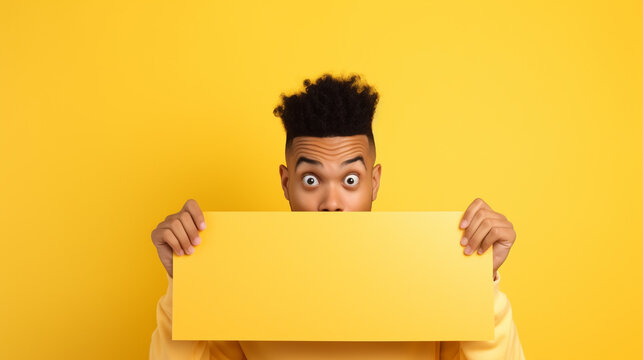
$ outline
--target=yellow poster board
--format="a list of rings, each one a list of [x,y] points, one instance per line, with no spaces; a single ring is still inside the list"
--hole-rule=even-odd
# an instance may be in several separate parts
[[[458,211],[436,212],[204,212],[207,227],[201,234],[202,241],[192,255],[174,256],[172,340],[351,341],[447,341],[492,340],[494,335],[492,251],[465,256],[459,242],[464,232],[458,225],[463,213]]]

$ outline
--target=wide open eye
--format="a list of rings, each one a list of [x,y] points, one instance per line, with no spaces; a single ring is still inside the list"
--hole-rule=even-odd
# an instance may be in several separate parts
[[[315,186],[319,184],[319,182],[317,178],[313,175],[306,175],[303,177],[303,181],[306,186]]]
[[[359,177],[355,174],[350,174],[344,178],[344,183],[349,186],[356,186],[359,181]]]

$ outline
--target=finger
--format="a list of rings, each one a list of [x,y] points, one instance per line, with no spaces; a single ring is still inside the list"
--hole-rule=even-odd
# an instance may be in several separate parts
[[[186,201],[183,207],[183,209],[187,211],[191,216],[193,220],[195,225],[197,226],[199,230],[204,230],[206,227],[204,216],[197,202],[193,198]]]
[[[468,241],[468,243],[465,249],[465,254],[469,255],[474,253],[479,247],[482,241],[487,235],[492,228],[497,226],[502,228],[504,225],[504,220],[495,218],[485,218],[480,224],[475,232]]]
[[[158,227],[153,231],[158,234],[157,236],[159,240],[159,246],[162,246],[164,244],[168,244],[174,251],[177,255],[181,256],[183,255],[183,251],[178,241],[174,235],[171,229]]]
[[[191,215],[188,212],[184,211],[180,213],[179,218],[185,230],[189,237],[191,244],[195,246],[199,244],[201,240],[197,229],[192,219]]]
[[[507,227],[493,227],[489,232],[482,242],[478,250],[478,254],[482,254],[488,250],[493,244],[502,239],[510,239],[513,235],[514,229]]]
[[[486,208],[491,209],[481,198],[476,198],[468,207],[464,213],[460,224],[460,228],[466,228],[470,224],[473,217],[478,210],[482,208]]]
[[[471,220],[470,224],[468,226],[464,231],[463,238],[470,240],[483,220],[487,218],[492,218],[502,220],[504,220],[504,218],[501,214],[497,213],[492,210],[484,208],[480,208],[476,213]]]
[[[169,228],[173,233],[178,240],[183,250],[186,254],[191,254],[194,250],[191,244],[188,236],[183,227],[178,215],[177,216],[163,223],[161,226],[165,228]]]

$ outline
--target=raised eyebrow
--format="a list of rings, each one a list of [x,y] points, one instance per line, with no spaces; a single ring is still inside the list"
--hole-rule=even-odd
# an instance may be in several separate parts
[[[347,160],[341,163],[343,164],[340,165],[344,166],[357,161],[361,161],[365,168],[366,168],[366,165],[364,160],[362,156],[360,155],[353,158]]]
[[[316,160],[302,156],[298,158],[298,159],[295,166],[295,171],[299,165],[300,164],[304,162],[309,163],[315,165],[322,166],[323,168],[323,164],[320,162]]]

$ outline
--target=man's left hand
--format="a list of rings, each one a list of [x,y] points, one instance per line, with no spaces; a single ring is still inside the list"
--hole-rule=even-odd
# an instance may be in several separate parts
[[[465,229],[463,237],[460,244],[465,247],[464,251],[465,255],[470,255],[477,251],[479,254],[483,254],[489,247],[493,246],[493,279],[497,279],[497,270],[506,259],[511,248],[516,239],[516,235],[511,222],[509,222],[505,216],[492,210],[491,207],[480,198],[476,198],[469,206],[465,212],[461,221],[460,228]]]

